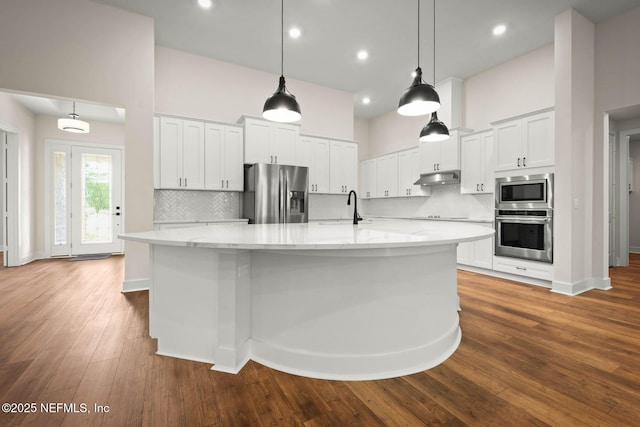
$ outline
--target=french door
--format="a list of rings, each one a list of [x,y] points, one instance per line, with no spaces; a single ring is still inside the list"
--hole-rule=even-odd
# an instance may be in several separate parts
[[[51,256],[80,255],[122,252],[123,244],[116,236],[121,232],[124,219],[122,184],[122,149],[99,146],[87,146],[79,144],[47,141],[47,187],[47,204],[48,208],[46,225]]]

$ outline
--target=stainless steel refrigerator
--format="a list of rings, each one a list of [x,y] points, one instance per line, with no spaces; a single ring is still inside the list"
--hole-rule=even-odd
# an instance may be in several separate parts
[[[245,165],[244,174],[243,218],[247,218],[251,224],[274,223],[308,223],[308,167],[258,163]]]

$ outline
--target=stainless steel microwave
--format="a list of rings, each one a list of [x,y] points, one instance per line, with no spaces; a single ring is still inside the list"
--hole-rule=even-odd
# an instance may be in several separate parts
[[[552,173],[542,174],[496,178],[496,186],[495,190],[496,204],[496,209],[546,209],[553,208],[553,196],[554,178]]]

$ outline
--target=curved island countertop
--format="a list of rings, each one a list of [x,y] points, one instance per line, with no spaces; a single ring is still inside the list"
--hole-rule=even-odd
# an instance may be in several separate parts
[[[381,379],[419,372],[442,363],[455,351],[461,340],[458,312],[456,248],[458,243],[492,237],[493,230],[477,225],[456,222],[395,220],[365,220],[356,226],[344,221],[324,221],[301,224],[241,224],[225,223],[206,226],[125,234],[120,238],[150,244],[151,264],[149,327],[151,336],[158,339],[158,354],[212,363],[212,370],[237,373],[249,359],[286,372],[316,378],[343,380]]]
[[[256,250],[302,250],[371,249],[430,246],[464,242],[490,237],[494,233],[490,229],[467,223],[436,221],[383,220],[369,221],[365,220],[356,226],[347,221],[326,221],[291,224],[263,224],[223,223],[200,227],[183,228],[124,234],[118,237],[127,240],[157,245]]]

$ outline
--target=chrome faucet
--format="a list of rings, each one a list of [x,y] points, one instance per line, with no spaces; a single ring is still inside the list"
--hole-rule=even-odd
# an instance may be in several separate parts
[[[359,221],[363,220],[362,219],[358,213],[357,210],[357,195],[355,191],[351,190],[348,195],[348,198],[347,205],[350,205],[351,196],[352,192],[354,196],[354,204],[353,223],[355,225],[357,225]]]

